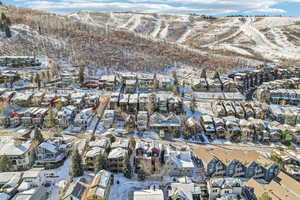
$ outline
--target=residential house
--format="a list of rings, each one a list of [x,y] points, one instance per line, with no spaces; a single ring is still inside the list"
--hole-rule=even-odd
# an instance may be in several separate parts
[[[77,107],[79,109],[83,108],[83,107],[85,103],[85,100],[84,102],[86,95],[86,94],[81,92],[77,92],[75,93],[71,93],[71,97],[70,104]]]
[[[270,198],[275,199],[281,199],[298,200],[300,195],[300,189],[299,184],[296,180],[282,172],[278,173],[278,178],[274,179],[270,183],[264,184],[259,183],[256,179],[251,179],[245,184],[248,189],[249,193],[249,197],[252,199],[259,199],[263,194],[267,193]]]
[[[139,97],[138,102],[138,111],[148,111],[149,109],[148,107],[149,103],[154,103],[155,105],[155,96],[154,94],[146,93],[141,93],[140,95],[139,93],[138,99]]]
[[[164,195],[162,190],[160,189],[155,189],[149,188],[151,189],[147,189],[138,191],[134,191],[133,194],[133,200],[143,200],[147,199],[158,200],[164,200]]]
[[[226,117],[222,118],[225,120],[225,126],[227,134],[226,137],[234,141],[240,141],[241,137],[241,130],[238,122],[240,121],[236,118],[232,116],[228,116],[230,117]]]
[[[193,80],[192,87],[194,91],[202,92],[207,91],[208,91],[209,87],[208,83],[207,83],[206,79],[202,78],[201,79]]]
[[[139,74],[137,75],[138,83],[138,87],[140,91],[145,90],[149,90],[153,89],[155,76],[153,75],[155,74]]]
[[[137,115],[136,124],[137,129],[140,131],[146,130],[148,126],[149,116],[148,117],[148,112],[146,111],[139,111]]]
[[[101,76],[101,77],[99,81],[99,87],[100,89],[104,89],[108,91],[114,91],[117,85],[117,79],[116,75],[105,75]]]
[[[190,200],[206,200],[208,199],[208,195],[207,186],[205,182],[193,183],[190,180],[189,183],[186,179],[186,177],[184,177],[185,181],[176,182],[170,183],[171,184],[167,187],[168,191],[168,199],[173,200],[183,199]]]
[[[47,198],[47,191],[45,187],[41,186],[37,187],[35,187],[28,190],[21,191],[16,194],[12,199],[12,200],[16,200],[23,199],[30,200],[43,199]]]
[[[118,92],[115,92],[111,94],[110,97],[110,101],[107,108],[111,110],[117,110],[120,104],[119,105],[119,101],[122,96],[122,94]]]
[[[30,188],[34,187],[38,187],[44,185],[46,182],[46,178],[44,173],[43,168],[32,168],[32,169],[25,171],[24,172],[22,178],[23,181],[21,185],[24,183],[26,183]]]
[[[120,93],[119,101],[119,105],[121,109],[121,111],[126,112],[128,112],[129,108],[129,104],[130,94],[123,94],[121,95]]]
[[[99,161],[100,163],[99,158],[102,156],[104,159],[107,155],[107,153],[105,149],[100,147],[92,147],[85,153],[84,157],[85,169],[91,171],[95,171],[98,169]]]
[[[58,167],[62,165],[68,153],[68,146],[64,143],[62,138],[54,138],[52,139],[44,142],[39,145],[36,149],[36,153],[37,159],[35,163],[36,166],[45,167],[43,168],[49,169]]]
[[[81,200],[83,198],[84,194],[87,190],[88,188],[88,184],[86,182],[85,178],[80,178],[76,181],[71,183],[68,188],[63,198],[61,199],[66,200]]]
[[[11,126],[11,122],[13,127],[17,124],[14,124],[14,120],[11,118],[13,118],[13,114],[16,114],[16,111],[22,110],[20,109],[22,108],[16,105],[11,105],[4,108],[3,109],[3,110],[1,114],[0,115],[0,126],[5,128]],[[18,126],[20,122],[18,120],[18,124]]]
[[[16,93],[15,91],[6,91],[0,95],[0,101],[10,102],[12,98],[13,98]]]
[[[110,128],[112,127],[114,122],[115,122],[116,115],[115,110],[105,110],[105,111],[102,117],[101,122],[102,122],[104,127],[106,128]]]
[[[77,107],[73,106],[74,105],[71,105],[63,107],[62,108],[61,110],[57,112],[56,121],[57,125],[61,128],[68,128],[66,127],[70,126],[74,119],[78,110]]]
[[[200,122],[202,126],[204,129],[205,133],[208,137],[213,138],[215,137],[215,127],[213,119],[210,115],[202,115],[200,119]]]
[[[166,148],[165,159],[164,157],[165,162],[165,166],[164,164],[165,170],[165,175],[174,176],[186,176],[191,177],[195,175],[199,175],[200,171],[198,167],[194,164],[191,151],[189,149],[179,150],[175,150],[170,148]]]
[[[16,93],[16,95],[11,99],[11,103],[14,104],[21,106],[27,107],[25,106],[30,106],[31,101],[33,94],[34,93]]]
[[[54,93],[48,92],[50,93],[46,93],[43,98],[41,105],[47,107],[45,106],[53,105],[58,97],[55,93]]]
[[[36,146],[35,142],[30,141],[24,142],[14,139],[10,137],[1,137],[0,140],[1,145],[0,150],[0,156],[7,156],[10,160],[12,164],[12,170],[16,171],[29,169],[32,165],[34,161],[34,151],[36,147]]]
[[[136,172],[141,174],[146,175],[158,174],[160,171],[163,163],[164,149],[162,144],[154,142],[150,143],[141,141],[136,144],[135,151],[134,163]]]
[[[128,104],[128,108],[127,112],[131,114],[134,114],[138,112],[139,106],[138,107],[139,99],[139,94],[131,94],[129,98]]]
[[[218,148],[199,148],[194,149],[195,155],[199,157],[206,172],[209,177],[221,177],[225,176],[230,177],[240,177],[251,178],[264,179],[268,181],[272,180],[279,172],[279,166],[270,160],[264,157],[255,151],[230,150],[226,150]]]
[[[43,98],[45,94],[45,92],[41,91],[39,92],[37,92],[33,94],[31,101],[31,106],[37,106],[41,105]]]
[[[86,197],[87,200],[107,200],[109,196],[111,184],[113,183],[112,173],[109,173],[111,172],[104,170],[100,170],[95,176],[93,180],[88,189]]]
[[[218,118],[214,117],[213,120],[215,129],[216,137],[219,138],[224,138],[222,139],[226,138],[226,134],[225,123],[223,119],[222,118]]]
[[[226,196],[235,197],[231,199],[241,199],[242,197],[242,190],[243,184],[241,180],[237,178],[213,178],[208,181],[208,185],[209,199],[212,200],[221,199]]]
[[[98,105],[99,101],[99,95],[95,94],[96,95],[89,95],[84,97],[84,106],[85,108],[96,107]]]
[[[223,117],[227,115],[225,114],[227,114],[224,106],[222,101],[215,101],[213,104],[212,111],[213,109],[214,114],[218,117]]]
[[[125,93],[129,93],[131,94],[135,93],[135,92],[137,88],[137,80],[125,80],[124,87],[124,91]]]
[[[128,160],[129,153],[128,150],[120,147],[119,147],[112,149],[109,153],[107,159],[107,169],[108,169],[113,172],[123,172],[126,166],[126,160]]]
[[[176,136],[180,134],[181,126],[181,121],[179,117],[173,113],[171,113],[167,116],[166,117],[159,113],[155,113],[151,115],[149,121],[149,129],[160,133],[163,132],[162,134],[166,136],[170,136],[174,135]]]
[[[86,129],[90,121],[93,117],[95,114],[91,108],[87,108],[87,109],[82,110],[78,113],[77,114],[75,117],[73,126],[76,127],[80,130],[82,130]]]
[[[160,74],[156,74],[156,75],[155,79],[157,80],[159,84],[158,83],[159,87],[159,90],[171,90],[174,84],[174,79],[170,76],[162,75]]]

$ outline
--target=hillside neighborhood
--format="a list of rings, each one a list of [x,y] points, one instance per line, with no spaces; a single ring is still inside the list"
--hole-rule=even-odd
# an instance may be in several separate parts
[[[65,68],[46,56],[2,56],[0,62],[0,200],[34,200],[38,199],[89,200],[145,199],[166,200],[231,200],[300,199],[300,107],[300,67],[285,67],[269,64],[258,65],[254,68],[242,68],[223,73],[202,68],[189,67],[173,68],[161,73],[147,73],[128,71],[119,71],[93,74],[83,65],[72,68]]]

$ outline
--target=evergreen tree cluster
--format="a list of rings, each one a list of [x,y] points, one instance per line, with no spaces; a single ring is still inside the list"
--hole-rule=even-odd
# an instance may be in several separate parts
[[[75,177],[78,177],[83,175],[84,171],[82,164],[82,159],[80,154],[79,153],[77,148],[75,148],[73,149],[72,158],[72,170],[73,174],[71,174]]]
[[[3,13],[1,13],[0,24],[0,31],[5,32],[6,36],[7,37],[11,37],[11,29],[10,31],[11,22],[9,18]]]

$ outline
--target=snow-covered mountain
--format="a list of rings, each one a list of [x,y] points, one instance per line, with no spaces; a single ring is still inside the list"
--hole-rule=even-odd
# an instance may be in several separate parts
[[[214,19],[191,15],[169,15],[141,13],[104,13],[84,11],[80,11],[69,16],[82,22],[103,27],[133,32],[147,39],[156,40],[161,40],[196,50],[206,52],[208,51],[223,55],[235,55],[256,60],[276,62],[287,59],[296,60],[300,59],[300,18],[278,17],[229,17]]]

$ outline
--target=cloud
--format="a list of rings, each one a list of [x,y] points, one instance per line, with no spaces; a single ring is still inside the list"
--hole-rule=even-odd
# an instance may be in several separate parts
[[[276,8],[273,7],[284,2],[289,2],[300,3],[300,0],[224,0],[54,0],[33,0],[29,1],[21,0],[14,0],[15,2],[19,1],[23,1],[22,5],[30,8],[65,14],[76,11],[81,10],[108,11],[139,11],[146,12],[169,13],[194,13],[201,14],[218,15],[230,13],[237,13],[254,14],[258,13],[263,14],[273,14],[286,12],[285,10]]]

